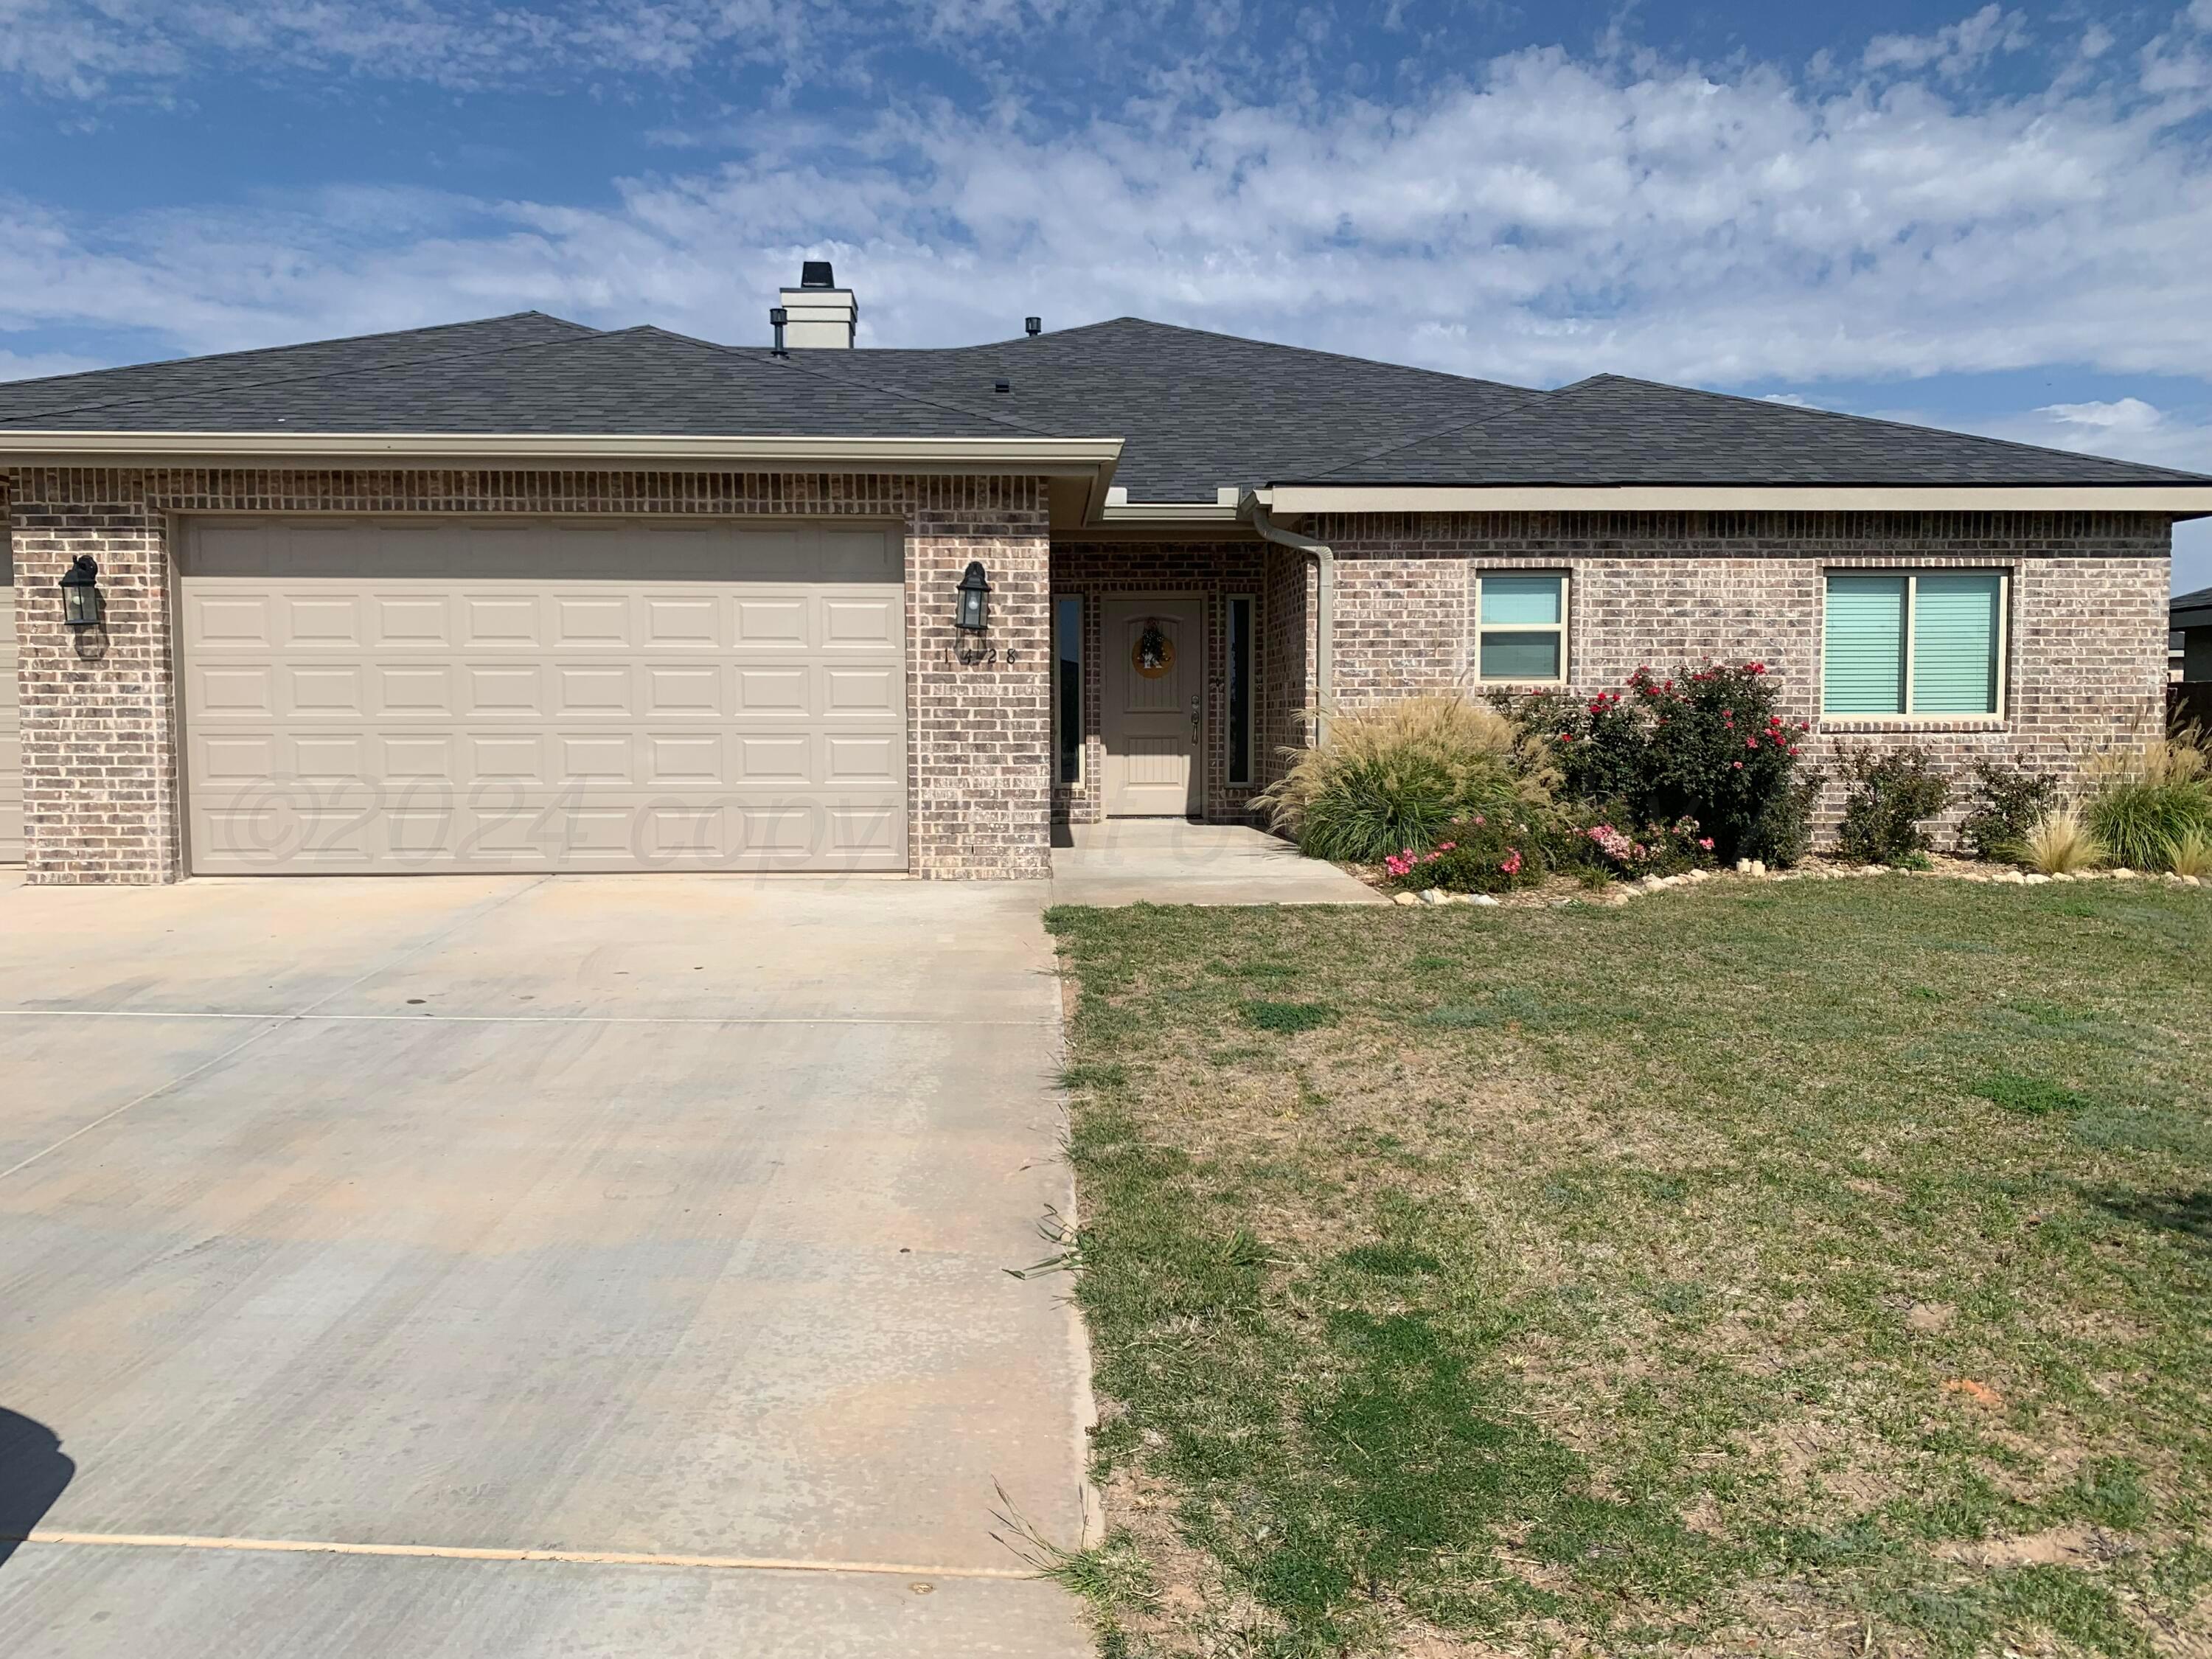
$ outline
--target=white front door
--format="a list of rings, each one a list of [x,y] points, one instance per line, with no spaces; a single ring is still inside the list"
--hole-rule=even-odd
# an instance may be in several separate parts
[[[1202,605],[1198,599],[1124,597],[1105,599],[1102,609],[1103,698],[1102,734],[1105,750],[1104,809],[1109,817],[1187,817],[1200,808],[1203,660]]]

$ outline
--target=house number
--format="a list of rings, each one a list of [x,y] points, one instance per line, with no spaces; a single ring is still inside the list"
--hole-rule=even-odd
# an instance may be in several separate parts
[[[948,665],[976,666],[997,665],[1000,659],[1000,653],[995,646],[969,648],[955,645],[945,647],[945,659]],[[1018,651],[1008,650],[1003,654],[1006,665],[1012,666],[1018,665]]]

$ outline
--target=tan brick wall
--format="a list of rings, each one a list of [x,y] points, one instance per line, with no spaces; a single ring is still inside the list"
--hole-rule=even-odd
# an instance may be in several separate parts
[[[2067,776],[2094,746],[2157,732],[2162,712],[2171,526],[2160,518],[2114,514],[1598,514],[1342,515],[1302,526],[1338,552],[1337,670],[1339,706],[1353,708],[1415,689],[1472,685],[1475,663],[1473,577],[1483,569],[1560,570],[1571,575],[1570,687],[1582,694],[1619,686],[1639,665],[1663,669],[1705,658],[1765,661],[1778,676],[1790,714],[1816,722],[1808,757],[1832,772],[1838,742],[1920,743],[1955,772],[1985,757],[2045,767]],[[1997,568],[2012,573],[2005,716],[2000,722],[1821,720],[1817,708],[1823,572],[1850,568]],[[1832,781],[1821,805],[1824,820],[1838,811],[1843,790]]]
[[[21,628],[27,874],[33,882],[161,882],[182,874],[168,539],[171,514],[197,513],[896,517],[906,525],[912,870],[933,878],[1044,877],[1049,860],[1048,535],[1044,484],[1036,478],[664,472],[24,468],[8,476],[0,508],[12,538]],[[81,656],[61,623],[53,583],[77,552],[97,557],[108,608],[96,659]],[[971,557],[984,561],[994,587],[990,660],[963,665],[952,656],[951,589]]]

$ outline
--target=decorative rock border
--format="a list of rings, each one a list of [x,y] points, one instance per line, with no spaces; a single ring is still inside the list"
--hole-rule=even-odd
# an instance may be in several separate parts
[[[1584,896],[1550,897],[1533,890],[1504,901],[1491,895],[1452,893],[1437,888],[1394,893],[1392,902],[1400,906],[1466,905],[1508,908],[1546,902],[1555,908],[1580,902],[1616,906],[1644,895],[1723,879],[1728,873],[1755,881],[1826,881],[1890,875],[1955,880],[1984,884],[2033,885],[2110,880],[2155,882],[2166,886],[2197,888],[2212,884],[2198,876],[2136,872],[2127,867],[2051,875],[2010,868],[1991,869],[1956,862],[1925,870],[1882,865],[1862,866],[1818,864],[1770,872],[1761,860],[1739,860],[1732,873],[1700,868],[1669,877],[1647,876],[1633,882],[1620,883]]]

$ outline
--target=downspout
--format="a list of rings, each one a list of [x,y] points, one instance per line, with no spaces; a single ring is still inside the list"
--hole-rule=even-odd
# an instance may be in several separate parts
[[[1333,705],[1333,619],[1336,558],[1332,548],[1319,541],[1273,524],[1267,505],[1251,492],[1245,493],[1242,502],[1249,508],[1250,524],[1264,539],[1313,558],[1317,570],[1316,621],[1316,745],[1319,746],[1327,741],[1329,711]]]

